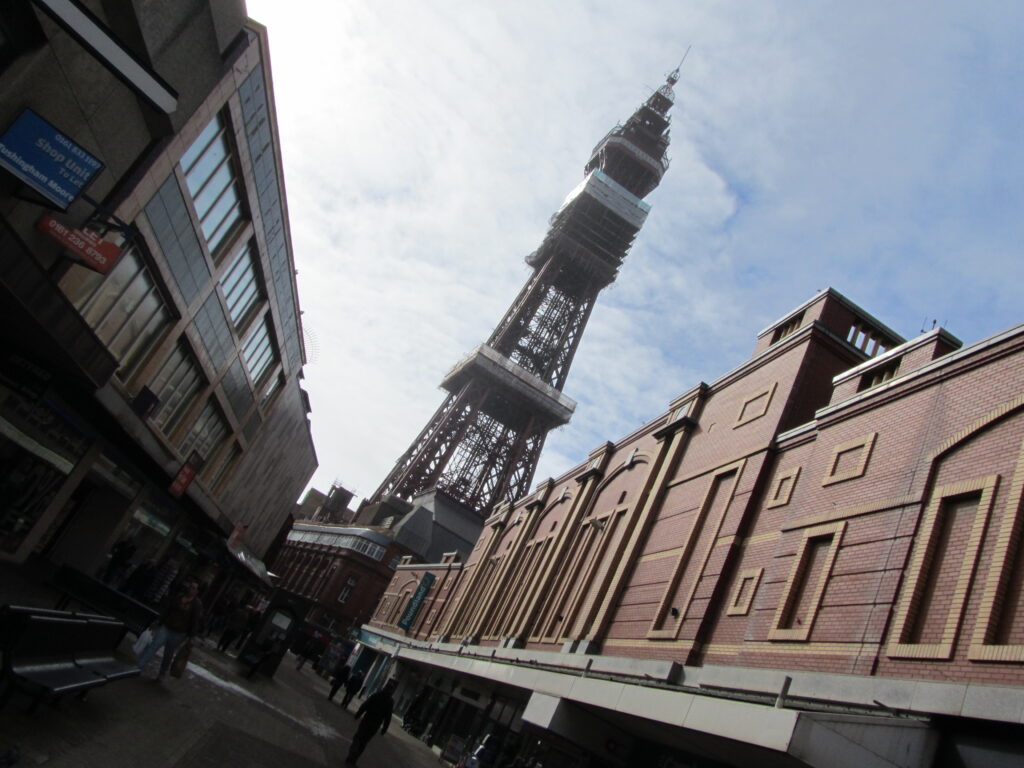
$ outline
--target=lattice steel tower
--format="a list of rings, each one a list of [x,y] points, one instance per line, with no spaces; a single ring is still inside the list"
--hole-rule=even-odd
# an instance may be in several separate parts
[[[528,493],[547,431],[569,421],[576,404],[561,392],[598,292],[615,280],[618,269],[651,208],[641,199],[655,189],[668,167],[669,116],[679,75],[678,67],[626,122],[613,128],[595,147],[585,168],[585,177],[551,219],[551,227],[539,248],[525,259],[534,271],[486,343],[479,346],[448,373],[441,384],[450,394],[369,501],[381,501],[390,494],[408,500],[435,487],[482,516],[496,502],[516,499]]]

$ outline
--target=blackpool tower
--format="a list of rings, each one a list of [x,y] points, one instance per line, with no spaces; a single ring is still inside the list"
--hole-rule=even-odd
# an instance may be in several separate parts
[[[656,188],[668,167],[669,115],[679,68],[624,123],[613,128],[595,147],[585,167],[585,176],[552,218],[545,240],[526,260],[533,272],[489,338],[451,369],[441,384],[449,395],[369,500],[374,503],[393,495],[408,501],[430,490],[438,490],[483,518],[496,502],[516,499],[528,493],[547,431],[568,422],[576,404],[562,392],[574,355],[599,292],[613,281],[651,207],[642,199]]]

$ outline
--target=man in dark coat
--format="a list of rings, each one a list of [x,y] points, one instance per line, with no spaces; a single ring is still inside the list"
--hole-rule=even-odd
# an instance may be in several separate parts
[[[339,660],[333,673],[332,681],[328,700],[332,701],[337,692],[347,681],[349,677],[351,669],[344,660]]]
[[[394,703],[392,694],[397,686],[397,681],[393,679],[387,681],[382,689],[368,697],[360,707],[355,716],[357,720],[362,719],[353,738],[352,744],[345,761],[345,765],[354,765],[376,731],[379,729],[382,735],[386,732],[391,720]]]
[[[364,679],[363,673],[358,671],[351,674],[345,683],[345,687],[346,691],[342,701],[342,707],[347,709],[349,703],[352,699],[359,691],[363,683]]]
[[[163,655],[157,679],[161,681],[165,678],[173,658],[181,645],[196,635],[201,627],[203,614],[202,602],[198,596],[198,582],[191,578],[184,581],[180,590],[171,597],[163,609],[158,620],[153,626],[153,638],[138,658],[137,666],[140,670],[145,668],[159,650],[163,648]]]

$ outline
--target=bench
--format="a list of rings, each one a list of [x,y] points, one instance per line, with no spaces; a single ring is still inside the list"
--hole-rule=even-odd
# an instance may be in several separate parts
[[[85,606],[92,610],[114,617],[124,623],[128,630],[137,636],[156,621],[159,615],[156,610],[113,588],[99,580],[68,566],[61,566],[52,579],[53,586],[61,592],[62,596],[55,606],[58,609],[66,609],[72,600]]]
[[[123,623],[110,617],[95,615],[76,614],[76,618],[85,618],[86,626],[79,631],[80,645],[74,656],[75,663],[82,668],[87,669],[103,677],[109,682],[139,675],[141,670],[135,665],[127,663],[116,658],[115,652],[127,631]]]
[[[110,617],[23,606],[4,606],[0,611],[0,646],[3,652],[3,666],[0,678],[0,709],[6,703],[15,688],[21,688],[33,697],[31,712],[45,699],[56,700],[65,695],[76,694],[83,698],[94,687],[140,674],[136,666],[116,659],[115,652],[125,633],[124,624]]]

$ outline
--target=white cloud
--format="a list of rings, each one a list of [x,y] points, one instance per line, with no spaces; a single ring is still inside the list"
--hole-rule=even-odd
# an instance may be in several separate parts
[[[649,200],[654,208],[618,278],[597,303],[565,389],[580,404],[572,423],[550,435],[537,477],[560,474],[605,440],[614,440],[664,410],[669,399],[702,380],[712,381],[749,356],[757,330],[830,284],[908,337],[933,316],[969,343],[1021,320],[1024,151],[1020,144],[1023,7],[993,2],[666,2],[479,3],[351,0],[347,3],[249,0],[250,15],[268,25],[303,320],[318,338],[319,356],[306,370],[319,463],[316,486],[340,478],[361,496],[372,492],[443,399],[437,386],[446,371],[489,334],[529,273],[521,259],[541,242],[549,217],[580,178],[591,147],[639,104],[692,43],[673,117],[672,168]]]

